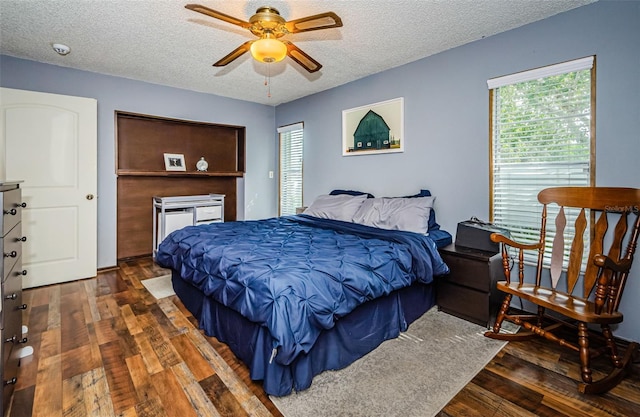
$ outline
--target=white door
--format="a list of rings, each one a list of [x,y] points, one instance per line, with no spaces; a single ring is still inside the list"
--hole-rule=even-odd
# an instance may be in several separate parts
[[[22,233],[28,238],[23,247],[23,269],[27,269],[27,274],[23,279],[23,287],[28,288],[96,276],[97,269],[97,101],[93,99],[0,88],[0,149],[4,149],[4,159],[0,150],[0,160],[5,167],[4,177],[8,180],[23,180],[22,187],[23,200],[27,205],[23,212]]]

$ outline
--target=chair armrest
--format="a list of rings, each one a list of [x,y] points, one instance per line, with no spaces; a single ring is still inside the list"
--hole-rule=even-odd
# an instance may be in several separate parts
[[[515,241],[501,234],[497,233],[493,233],[489,236],[493,242],[506,244],[507,245],[519,249],[530,250],[534,250],[538,249],[542,247],[542,243],[539,242],[534,244],[523,244]]]
[[[629,272],[631,267],[632,259],[623,259],[619,261],[615,261],[609,257],[601,254],[594,255],[593,263],[597,266],[603,268],[609,269],[615,272]]]

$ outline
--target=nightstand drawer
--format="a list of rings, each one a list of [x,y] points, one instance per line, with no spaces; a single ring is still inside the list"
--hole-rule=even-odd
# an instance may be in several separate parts
[[[490,303],[490,295],[487,293],[445,282],[441,280],[438,287],[438,306],[440,310],[483,326],[487,326],[491,318]]]
[[[445,253],[441,256],[450,269],[450,274],[443,277],[443,281],[468,287],[482,291],[490,292],[492,282],[486,278],[490,276],[490,264],[486,261],[477,261],[456,256],[449,255]]]

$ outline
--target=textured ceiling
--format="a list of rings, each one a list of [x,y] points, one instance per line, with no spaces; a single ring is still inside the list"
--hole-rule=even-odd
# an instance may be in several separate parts
[[[0,0],[0,53],[21,58],[260,103],[274,106],[432,55],[445,50],[505,31],[596,1],[592,0],[296,0],[232,0],[199,1],[153,0]],[[290,20],[331,10],[342,18],[344,27],[287,35],[288,39],[324,66],[319,72],[309,74],[289,58],[271,65],[256,62],[247,53],[226,67],[212,67],[213,63],[244,42],[255,38],[249,31],[183,8],[189,2],[197,3],[247,21],[258,7],[266,5],[277,8],[285,19]],[[52,43],[64,43],[72,49],[70,54],[62,57],[53,51]],[[270,72],[272,97],[268,97],[265,77]]]

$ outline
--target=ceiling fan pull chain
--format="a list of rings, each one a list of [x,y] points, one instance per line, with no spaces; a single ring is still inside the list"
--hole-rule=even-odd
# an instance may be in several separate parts
[[[270,70],[270,64],[272,63],[267,63],[267,76],[265,79],[265,85],[268,86],[267,97],[270,98],[271,98],[271,91]]]

